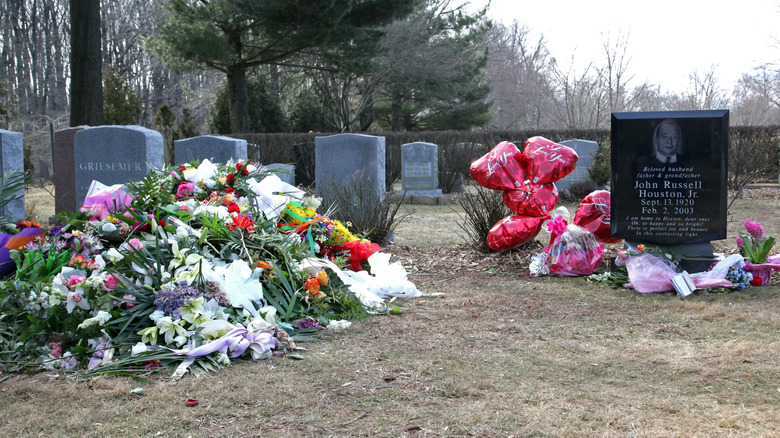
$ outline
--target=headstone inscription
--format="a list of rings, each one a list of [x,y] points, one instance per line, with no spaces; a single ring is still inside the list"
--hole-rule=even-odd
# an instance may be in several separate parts
[[[571,191],[573,186],[580,185],[587,186],[588,192],[595,187],[589,175],[588,170],[594,161],[594,157],[598,149],[598,143],[594,141],[577,139],[575,140],[568,140],[562,141],[559,143],[575,150],[579,158],[575,169],[567,176],[555,182],[555,184],[558,190],[566,190]]]
[[[143,179],[151,169],[163,167],[163,137],[159,132],[139,126],[99,126],[86,128],[76,133],[74,139],[75,198],[78,205],[80,206],[89,190],[92,180],[96,180],[106,185],[122,184]]]
[[[316,191],[326,205],[334,203],[338,198],[339,193],[353,193],[366,202],[380,202],[384,200],[386,188],[385,183],[385,137],[360,134],[338,134],[329,136],[315,138],[315,175]],[[353,207],[357,207],[358,199],[353,199]]]
[[[22,133],[3,130],[0,130],[0,177],[5,177],[8,173],[16,171],[24,172],[24,158],[23,137]],[[24,189],[20,188],[16,194],[22,196],[10,202],[0,212],[9,222],[15,222],[24,219],[26,215],[25,210]]]
[[[246,160],[248,155],[247,148],[247,141],[243,139],[239,139],[223,136],[206,135],[174,141],[174,160],[176,164],[179,164],[196,160],[200,161],[207,159],[215,163],[224,163],[232,159],[239,159]]]
[[[632,243],[643,243],[662,246],[681,259],[681,268],[694,272],[706,270],[715,259],[710,241],[726,238],[728,139],[728,110],[613,113],[611,131],[611,181],[612,191],[611,214],[611,231],[613,236],[621,237]]]
[[[409,196],[424,196],[437,197],[442,195],[442,191],[439,187],[438,182],[438,147],[436,144],[421,142],[416,142],[402,145],[401,149],[402,161],[402,190]]]
[[[53,163],[54,173],[55,199],[55,213],[66,212],[77,212],[80,206],[76,201],[75,186],[74,143],[74,138],[76,133],[87,127],[85,125],[63,129],[54,133],[54,149],[53,153],[55,158]]]

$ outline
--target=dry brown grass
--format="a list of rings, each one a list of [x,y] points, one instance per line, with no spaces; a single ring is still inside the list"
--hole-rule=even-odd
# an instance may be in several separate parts
[[[363,436],[670,437],[771,437],[780,429],[780,288],[777,284],[728,294],[698,294],[683,301],[670,294],[643,296],[632,291],[604,288],[579,278],[525,278],[513,271],[470,274],[416,275],[411,278],[427,296],[404,301],[402,314],[376,317],[356,323],[344,334],[333,335],[324,342],[306,344],[305,361],[277,358],[259,362],[238,362],[232,367],[200,379],[188,377],[174,384],[161,374],[149,385],[122,378],[103,377],[90,381],[50,380],[45,374],[14,376],[0,384],[0,436],[109,436],[222,437]],[[418,246],[442,246],[457,229],[447,207],[416,207],[420,219],[396,231],[396,242]],[[739,201],[730,233],[745,216],[763,219],[771,235],[780,235],[777,199]],[[187,397],[199,400],[198,407],[184,407]],[[144,390],[139,396],[129,392],[140,385]]]

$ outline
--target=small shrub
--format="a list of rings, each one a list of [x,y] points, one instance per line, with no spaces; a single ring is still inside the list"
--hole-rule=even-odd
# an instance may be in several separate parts
[[[478,250],[484,252],[491,252],[492,250],[487,244],[487,236],[492,227],[500,220],[512,214],[511,210],[507,207],[503,200],[503,194],[501,191],[488,189],[477,185],[476,190],[471,192],[467,191],[460,198],[459,203],[464,210],[465,216],[459,223],[460,228],[465,232],[468,237],[468,243]]]
[[[386,196],[380,200],[378,194],[369,188],[374,186],[370,181],[356,178],[345,183],[339,184],[338,188],[328,190],[331,199],[323,199],[322,205],[328,213],[327,215],[344,223],[355,233],[381,246],[387,244],[391,239],[393,231],[406,215],[401,216],[397,215],[403,200],[403,196]]]
[[[610,143],[605,143],[599,145],[594,156],[593,155],[594,161],[588,169],[589,178],[594,182],[597,187],[601,187],[607,185],[610,181],[611,151]]]

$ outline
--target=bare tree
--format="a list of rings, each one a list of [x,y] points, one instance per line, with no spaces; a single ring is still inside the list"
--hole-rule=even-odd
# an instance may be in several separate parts
[[[686,110],[696,110],[719,109],[728,107],[730,102],[728,96],[728,92],[724,89],[720,87],[716,73],[717,65],[711,65],[708,69],[703,72],[697,70],[689,75],[690,81],[688,89],[683,92],[681,104],[682,102],[683,107],[677,109]]]
[[[490,97],[493,103],[492,108],[494,115],[490,126],[497,129],[535,129],[553,127],[549,115],[552,105],[552,88],[550,77],[553,61],[546,46],[543,35],[531,42],[530,29],[515,21],[508,27],[498,24],[492,29],[488,38],[489,57],[486,69],[486,75],[492,86]]]

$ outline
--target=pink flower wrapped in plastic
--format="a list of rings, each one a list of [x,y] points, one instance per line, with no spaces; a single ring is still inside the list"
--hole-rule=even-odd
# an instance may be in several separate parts
[[[123,211],[132,203],[132,197],[123,190],[124,185],[118,184],[107,187],[95,182],[90,189],[91,193],[87,195],[81,208],[81,211],[103,220],[108,214],[108,212]]]
[[[679,274],[680,270],[672,261],[649,252],[642,252],[638,255],[629,254],[626,258],[625,254],[621,257],[620,253],[616,261],[616,265],[625,265],[628,273],[629,281],[625,286],[632,288],[641,293],[645,294],[649,293],[671,291],[675,289],[672,283],[672,278]]]
[[[605,247],[596,239],[594,235],[575,225],[564,226],[565,231],[559,233],[560,225],[553,220],[553,227],[550,232],[554,237],[554,241],[543,250],[547,253],[547,263],[549,267],[549,274],[559,276],[586,276],[592,274],[602,259]]]

